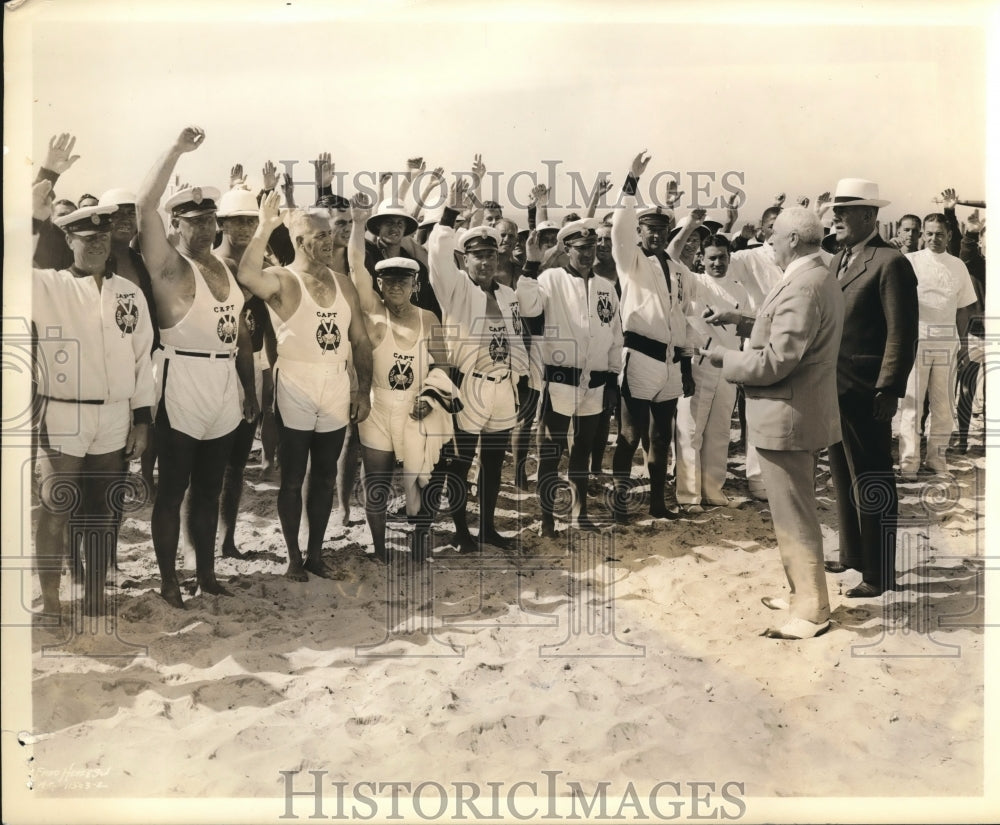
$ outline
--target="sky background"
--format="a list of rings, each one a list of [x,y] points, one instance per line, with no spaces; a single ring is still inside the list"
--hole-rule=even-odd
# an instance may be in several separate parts
[[[833,189],[841,176],[875,179],[892,205],[882,212],[885,219],[933,210],[932,196],[953,185],[964,198],[986,197],[986,5],[939,3],[932,15],[902,2],[882,7],[884,25],[833,25],[843,14],[818,25],[781,6],[736,10],[714,4],[711,14],[688,4],[481,6],[391,2],[319,7],[262,2],[143,9],[144,20],[128,19],[138,4],[30,4],[22,9],[38,16],[31,26],[30,159],[41,163],[49,136],[62,130],[75,134],[81,159],[60,182],[59,193],[73,198],[119,186],[135,190],[156,158],[187,123],[206,129],[206,143],[177,166],[184,181],[226,187],[231,164],[242,162],[256,188],[264,160],[297,160],[295,180],[312,180],[308,159],[329,150],[340,172],[401,170],[414,154],[450,171],[467,169],[478,151],[490,170],[536,172],[547,182],[543,160],[557,161],[556,200],[570,199],[570,169],[590,185],[599,171],[611,172],[616,194],[634,153],[645,148],[654,156],[649,171],[677,171],[689,206],[693,172],[715,172],[704,199],[729,194],[720,181],[726,172],[742,172],[747,199],[740,219],[756,219],[779,190],[793,198]],[[237,7],[254,23],[224,20]],[[531,184],[523,178],[513,193],[523,201]],[[300,204],[313,199],[310,185],[296,190]],[[510,208],[511,199],[502,187],[498,199]]]

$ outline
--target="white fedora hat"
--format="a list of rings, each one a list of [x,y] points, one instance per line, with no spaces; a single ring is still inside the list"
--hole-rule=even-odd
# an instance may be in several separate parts
[[[878,184],[869,180],[853,178],[846,178],[838,181],[833,198],[827,205],[828,207],[845,206],[867,206],[879,208],[887,206],[891,202],[879,198]]]

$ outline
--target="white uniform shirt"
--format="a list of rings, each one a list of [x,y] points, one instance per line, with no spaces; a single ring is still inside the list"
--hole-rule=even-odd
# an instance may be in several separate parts
[[[153,383],[150,356],[154,329],[141,288],[117,274],[105,278],[100,289],[92,276],[76,277],[70,270],[34,269],[33,274],[33,320],[37,333],[40,365],[39,394],[68,401],[129,401],[132,410],[153,405]]]
[[[748,292],[750,314],[758,308],[772,288],[781,280],[783,273],[775,262],[773,248],[769,243],[733,252],[727,274],[742,283]]]
[[[578,367],[583,370],[580,383],[585,386],[591,371],[621,371],[622,334],[617,295],[613,283],[597,274],[588,279],[576,276],[561,267],[544,270],[537,279],[524,277],[519,280],[516,292],[522,315],[526,317],[545,316],[545,335],[532,341],[539,346],[543,363],[549,365]]]
[[[442,310],[442,321],[451,363],[464,373],[474,370],[487,374],[509,371],[516,377],[528,374],[528,360],[521,335],[522,330],[518,302],[514,289],[496,283],[494,295],[503,318],[499,319],[487,316],[487,294],[463,271],[458,269],[454,260],[455,230],[440,223],[433,228],[428,241],[428,253],[430,282]]]
[[[623,208],[615,210],[612,226],[613,257],[619,274],[622,291],[620,306],[622,328],[674,347],[686,346],[686,322],[684,316],[684,282],[680,268],[672,261],[668,261],[670,284],[668,288],[667,275],[656,258],[647,256],[638,245],[638,221],[634,196],[627,196]],[[668,363],[673,357],[673,353],[668,351]]]
[[[952,331],[956,329],[956,310],[977,302],[976,293],[966,266],[959,258],[947,253],[937,254],[925,249],[907,255],[916,274],[919,311],[919,322],[920,338],[926,338],[930,333],[929,327],[937,327],[934,333],[937,337],[945,333],[940,327],[947,327]]]

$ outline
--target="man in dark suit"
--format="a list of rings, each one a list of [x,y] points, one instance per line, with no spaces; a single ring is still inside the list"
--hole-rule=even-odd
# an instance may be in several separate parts
[[[838,364],[838,388],[843,442],[830,448],[831,473],[836,488],[840,539],[840,561],[827,563],[827,571],[839,573],[849,568],[862,572],[862,582],[845,593],[848,598],[876,597],[895,586],[896,527],[898,499],[891,454],[891,421],[906,390],[907,378],[913,365],[918,334],[918,306],[915,274],[908,259],[878,236],[877,211],[889,202],[878,198],[878,185],[858,178],[839,181],[833,201],[833,228],[842,250],[831,260],[830,269],[837,276],[845,301],[845,319]]]
[[[721,371],[725,380],[743,385],[745,391],[749,442],[756,447],[782,561],[791,590],[789,600],[764,597],[763,603],[771,609],[790,609],[790,618],[779,630],[769,629],[763,635],[784,639],[812,638],[829,630],[830,608],[823,561],[823,542],[815,495],[815,453],[842,438],[837,410],[837,364],[845,306],[838,284],[819,256],[823,228],[815,212],[798,206],[783,211],[775,221],[771,238],[775,262],[784,272],[781,278],[767,293],[757,311],[745,350],[716,349],[702,350]],[[712,311],[708,322],[716,320]]]

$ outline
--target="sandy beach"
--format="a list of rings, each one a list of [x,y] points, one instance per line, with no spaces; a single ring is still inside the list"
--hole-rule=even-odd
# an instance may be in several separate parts
[[[513,488],[508,461],[498,515],[499,530],[520,539],[518,549],[464,557],[447,546],[451,524],[443,525],[431,563],[413,566],[401,550],[388,567],[372,560],[366,524],[330,526],[323,552],[335,578],[294,584],[284,578],[285,552],[275,513],[276,483],[263,481],[252,457],[236,541],[252,560],[219,559],[216,567],[232,598],[185,594],[188,609],[178,612],[160,599],[146,504],[128,513],[123,524],[115,596],[117,619],[93,629],[67,605],[59,628],[36,622],[33,635],[34,788],[41,797],[282,797],[288,780],[279,771],[299,771],[295,789],[312,788],[307,771],[323,771],[352,788],[357,782],[530,783],[572,797],[574,781],[590,797],[602,781],[618,797],[630,782],[644,794],[661,782],[711,781],[722,811],[740,812],[717,794],[727,782],[733,796],[965,796],[983,793],[983,661],[984,449],[978,432],[968,456],[952,456],[953,480],[927,476],[901,487],[900,590],[877,599],[848,600],[842,595],[861,575],[828,576],[834,626],[824,637],[800,642],[771,640],[758,634],[782,621],[759,600],[788,593],[766,504],[747,497],[741,451],[731,450],[727,493],[744,499],[741,508],[715,508],[671,522],[645,520],[625,530],[540,539],[538,500]],[[836,557],[835,509],[825,459],[816,478],[828,559]],[[390,541],[405,548],[407,525],[390,523]],[[185,565],[188,586],[194,588],[193,565]]]

